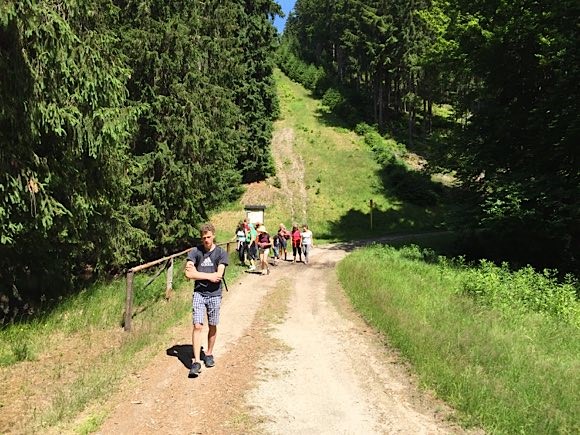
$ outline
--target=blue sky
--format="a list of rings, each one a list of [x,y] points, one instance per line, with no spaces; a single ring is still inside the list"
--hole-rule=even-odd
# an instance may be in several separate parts
[[[285,18],[276,17],[275,21],[274,22],[275,27],[278,29],[279,33],[282,33],[285,24],[286,18],[287,18],[289,13],[293,8],[296,1],[297,0],[276,0],[276,1],[282,8],[285,14]]]

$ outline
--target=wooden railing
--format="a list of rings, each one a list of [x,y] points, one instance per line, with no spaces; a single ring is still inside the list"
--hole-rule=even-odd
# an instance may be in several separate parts
[[[184,255],[191,251],[194,248],[192,247],[185,250],[156,260],[130,268],[126,274],[126,293],[125,310],[123,318],[123,324],[124,330],[128,332],[131,331],[133,314],[133,300],[134,296],[133,283],[134,274],[138,272],[168,261],[166,268],[166,286],[165,295],[167,300],[169,298],[173,287],[173,274],[174,258]],[[217,244],[222,247],[225,246],[228,254],[232,251],[232,246],[237,246],[236,241]]]

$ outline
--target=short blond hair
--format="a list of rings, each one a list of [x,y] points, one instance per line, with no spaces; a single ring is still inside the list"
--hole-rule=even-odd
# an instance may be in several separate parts
[[[202,235],[205,233],[210,232],[215,235],[215,228],[213,224],[211,223],[205,223],[200,226],[200,234]]]

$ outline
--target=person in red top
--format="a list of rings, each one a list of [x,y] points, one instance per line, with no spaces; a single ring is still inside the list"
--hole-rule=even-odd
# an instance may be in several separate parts
[[[302,260],[302,238],[300,230],[298,224],[294,223],[291,232],[291,237],[293,253],[293,263],[296,263],[296,257],[298,253],[300,263]]]

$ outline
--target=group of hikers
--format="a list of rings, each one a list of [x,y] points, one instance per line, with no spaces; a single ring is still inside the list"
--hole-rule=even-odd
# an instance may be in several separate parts
[[[200,227],[201,244],[188,252],[185,269],[185,276],[194,281],[192,304],[193,329],[192,336],[193,358],[188,376],[194,378],[200,375],[202,361],[207,368],[215,365],[213,354],[220,314],[225,269],[229,262],[227,251],[215,244],[215,228],[210,222]],[[308,264],[310,250],[313,246],[313,236],[307,225],[303,225],[301,231],[297,224],[293,224],[291,232],[281,223],[278,232],[273,237],[268,233],[264,225],[248,223],[247,219],[239,223],[234,240],[238,240],[238,251],[240,262],[245,265],[248,260],[250,271],[256,270],[255,261],[259,259],[262,274],[269,274],[269,265],[268,260],[271,248],[275,265],[282,257],[287,260],[288,243],[291,244],[293,256],[292,262],[301,261],[304,254],[304,262]],[[202,346],[202,330],[206,317],[208,322],[207,348],[204,354]]]
[[[269,263],[268,258],[272,257],[274,266],[280,260],[288,261],[288,246],[290,243],[293,257],[291,261],[294,263],[299,262],[309,263],[309,256],[310,250],[313,246],[313,234],[306,224],[303,225],[301,230],[298,224],[294,223],[291,230],[287,230],[286,226],[281,222],[277,232],[273,235],[269,234],[264,225],[260,223],[249,223],[247,219],[240,221],[236,229],[235,235],[232,241],[237,241],[237,250],[240,264],[248,266],[250,271],[256,271],[256,261],[259,261],[260,271],[264,276],[270,273]]]

